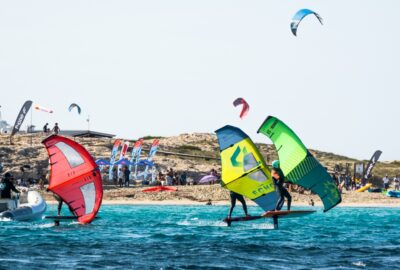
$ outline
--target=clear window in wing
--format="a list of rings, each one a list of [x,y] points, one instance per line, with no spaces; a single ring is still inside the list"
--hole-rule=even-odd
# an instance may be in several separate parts
[[[259,165],[254,156],[253,153],[249,153],[245,155],[244,160],[244,170],[247,171],[248,171],[255,168]]]
[[[264,182],[268,179],[264,172],[262,170],[258,170],[248,175],[248,177],[259,182]]]
[[[63,142],[57,142],[55,146],[63,153],[71,167],[74,168],[79,166],[83,164],[85,162],[84,161],[80,154],[70,146],[67,144]]]

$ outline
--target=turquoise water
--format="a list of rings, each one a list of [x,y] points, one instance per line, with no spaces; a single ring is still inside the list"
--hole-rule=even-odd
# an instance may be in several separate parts
[[[111,269],[396,269],[400,268],[400,209],[374,208],[336,208],[325,214],[321,212],[303,218],[280,220],[280,230],[273,230],[271,220],[265,220],[235,224],[230,228],[220,221],[227,213],[227,206],[103,206],[99,218],[93,224],[85,226],[69,222],[64,223],[59,227],[54,227],[51,222],[46,220],[27,223],[2,221],[0,236],[1,246],[0,269],[88,269],[92,268]],[[257,207],[251,207],[249,211],[253,214],[259,213]],[[51,206],[47,214],[55,214]],[[241,208],[237,206],[236,213],[241,214]]]

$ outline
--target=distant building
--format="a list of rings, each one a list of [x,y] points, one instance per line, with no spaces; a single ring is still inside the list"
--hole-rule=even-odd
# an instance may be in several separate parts
[[[78,138],[76,137],[87,138],[104,138],[111,139],[115,137],[117,135],[105,133],[89,130],[61,130],[58,135],[71,137]],[[28,133],[42,133],[42,131],[34,130],[32,131],[28,131]],[[50,131],[49,135],[52,134]]]
[[[63,136],[77,137],[94,138],[107,138],[111,139],[115,137],[117,135],[93,131],[85,130],[61,130],[59,134]]]
[[[0,133],[3,134],[11,133],[12,129],[11,125],[9,125],[6,121],[0,120]]]

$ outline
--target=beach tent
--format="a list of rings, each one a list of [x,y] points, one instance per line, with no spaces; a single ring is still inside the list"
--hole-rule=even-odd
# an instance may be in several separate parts
[[[132,164],[130,161],[125,158],[122,159],[114,163],[114,165],[119,166],[131,166]]]
[[[154,163],[148,160],[141,160],[135,164],[138,166],[143,166],[154,167],[155,165]]]
[[[98,166],[108,166],[112,164],[110,162],[103,159],[99,159],[95,161]]]

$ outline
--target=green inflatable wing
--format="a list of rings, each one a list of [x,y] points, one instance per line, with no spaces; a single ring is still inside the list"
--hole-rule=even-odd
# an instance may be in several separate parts
[[[333,208],[341,202],[341,195],[334,181],[327,171],[311,154],[295,133],[286,125],[281,121],[275,117],[269,116],[261,126],[258,132],[263,134],[270,138],[275,146],[280,160],[280,166],[285,175],[288,182],[301,186],[317,194],[321,199],[323,203],[325,212]]]

